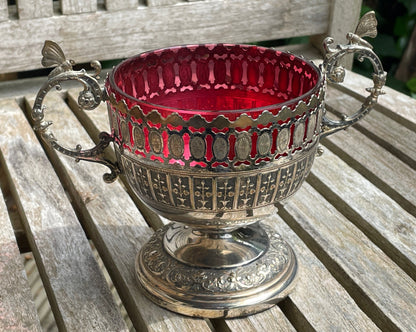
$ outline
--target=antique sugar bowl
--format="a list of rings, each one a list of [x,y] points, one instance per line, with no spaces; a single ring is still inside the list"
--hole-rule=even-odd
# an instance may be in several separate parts
[[[67,60],[57,44],[47,41],[43,50],[43,65],[58,65],[38,94],[33,110],[36,128],[57,150],[75,158],[103,163],[112,171],[103,177],[108,182],[115,180],[119,173],[123,173],[136,194],[152,209],[172,222],[156,232],[138,254],[136,261],[136,272],[139,284],[147,296],[160,305],[183,314],[202,317],[235,317],[264,310],[286,296],[293,287],[297,269],[297,260],[290,246],[277,234],[259,222],[276,211],[275,204],[293,195],[302,184],[311,169],[321,138],[353,124],[366,114],[376,102],[385,81],[385,74],[379,60],[362,36],[373,35],[375,31],[363,30],[361,21],[361,29],[347,35],[348,44],[331,48],[332,40],[328,37],[323,44],[327,54],[320,68],[308,61],[292,54],[256,46],[224,44],[187,45],[147,52],[128,59],[113,69],[107,78],[103,90],[96,80],[100,67],[98,62],[91,63],[98,71],[92,75],[72,69],[73,61]],[[106,101],[112,133],[101,133],[99,145],[89,150],[68,149],[60,145],[49,130],[50,123],[44,120],[43,98],[51,88],[67,80],[80,81],[84,87],[79,96],[79,105],[86,109],[93,109],[102,101]],[[326,118],[324,102],[326,80],[342,82],[345,70],[337,64],[340,58],[349,53],[357,53],[360,59],[368,58],[374,66],[373,85],[360,111],[337,122]],[[113,141],[118,163],[112,163],[103,158],[103,149]],[[374,14],[364,17],[364,22],[374,20]]]

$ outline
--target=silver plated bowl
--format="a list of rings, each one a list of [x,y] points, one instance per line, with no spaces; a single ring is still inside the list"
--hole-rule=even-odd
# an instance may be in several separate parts
[[[317,153],[319,140],[326,136],[353,124],[367,114],[377,101],[385,81],[385,74],[379,59],[362,37],[374,35],[374,12],[363,17],[356,32],[347,34],[348,44],[332,47],[333,40],[328,38],[323,42],[327,55],[321,67],[293,54],[256,46],[227,44],[186,45],[146,52],[128,59],[113,69],[102,90],[96,79],[101,68],[98,62],[92,62],[96,74],[73,70],[73,60],[67,60],[57,43],[47,41],[42,52],[44,65],[57,65],[38,94],[33,109],[36,130],[57,150],[79,160],[99,162],[109,167],[111,172],[104,175],[104,180],[111,183],[123,172],[136,195],[152,209],[172,222],[156,232],[137,254],[136,272],[140,287],[146,295],[161,306],[186,315],[204,317],[236,317],[264,310],[285,297],[293,288],[298,264],[293,250],[279,235],[259,222],[276,211],[276,205],[291,196],[298,190],[309,173]],[[50,90],[69,80],[76,80],[84,85],[77,102],[85,109],[93,109],[102,101],[107,102],[111,133],[100,133],[100,143],[90,150],[69,149],[59,144],[49,129],[50,122],[44,120],[43,99]],[[337,122],[326,117],[324,104],[326,81],[342,83],[345,72],[339,64],[340,58],[356,52],[360,60],[369,59],[374,68],[373,87],[369,88],[369,96],[357,112]],[[103,159],[103,151],[113,141],[118,163]]]

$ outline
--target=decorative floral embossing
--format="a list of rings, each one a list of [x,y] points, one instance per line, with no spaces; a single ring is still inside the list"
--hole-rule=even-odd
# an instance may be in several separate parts
[[[243,291],[247,289],[257,287],[270,281],[285,268],[290,261],[291,250],[287,244],[280,237],[267,227],[262,226],[269,235],[270,245],[266,253],[254,263],[241,266],[230,269],[203,269],[186,265],[180,262],[168,254],[163,248],[163,236],[170,225],[168,225],[157,231],[143,248],[140,253],[143,266],[159,283],[164,285],[171,289],[189,294],[198,294],[223,293],[239,291]]]
[[[238,208],[246,208],[252,206],[252,203],[254,199],[254,195],[256,191],[255,188],[256,178],[254,175],[253,177],[249,177],[241,178],[240,180],[240,184],[239,199]]]
[[[150,174],[151,174],[152,184],[152,188],[155,195],[156,200],[163,203],[170,204],[171,204],[169,198],[167,178],[167,174],[160,172],[151,171]]]
[[[203,179],[195,178],[194,180],[195,186],[194,184],[195,188],[196,189],[194,193],[196,202],[196,208],[199,209],[203,210],[212,209],[212,195],[213,197],[212,190],[212,180],[210,179]]]
[[[172,181],[172,192],[176,206],[185,208],[186,207],[191,208],[190,201],[190,197],[189,178],[185,177],[181,177],[173,176],[171,177]]]
[[[277,174],[276,172],[273,172],[262,175],[261,180],[261,184],[258,202],[259,205],[263,205],[269,203],[276,187],[276,180]]]
[[[218,208],[221,210],[227,209],[231,209],[232,208],[232,204],[235,194],[235,177],[233,178],[218,179],[217,184],[217,194]]]
[[[294,165],[290,165],[290,166],[286,168],[282,168],[281,172],[280,181],[278,185],[278,193],[277,197],[278,199],[282,199],[286,197],[288,193],[290,186],[291,183],[293,179],[292,178],[293,173]]]
[[[302,184],[312,165],[316,148],[315,147],[306,153],[295,155],[290,163],[281,165],[277,162],[271,163],[268,168],[263,168],[261,172],[257,170],[247,170],[243,172],[232,172],[212,173],[208,176],[202,177],[191,171],[177,167],[151,167],[129,157],[122,157],[123,167],[126,171],[126,175],[139,196],[144,198],[147,202],[151,201],[157,204],[163,204],[166,208],[185,211],[223,212],[234,211],[240,211],[265,206],[279,201],[294,193]]]

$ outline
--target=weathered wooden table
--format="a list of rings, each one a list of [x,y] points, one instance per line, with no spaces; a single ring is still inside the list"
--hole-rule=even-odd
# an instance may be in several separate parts
[[[121,180],[107,185],[102,180],[103,167],[97,164],[79,163],[50,149],[41,142],[32,129],[27,116],[35,96],[1,99],[0,104],[0,180],[2,197],[0,201],[0,330],[41,330],[39,319],[29,287],[19,251],[32,250],[58,327],[70,331],[117,331],[128,329],[93,252],[92,243],[108,271],[131,321],[137,331],[313,331],[416,331],[416,101],[387,88],[387,95],[380,97],[380,105],[354,127],[323,140],[324,154],[316,160],[307,182],[276,214],[264,221],[283,235],[295,249],[300,265],[298,282],[295,290],[288,298],[269,310],[246,318],[210,321],[183,317],[158,307],[141,295],[135,280],[134,262],[136,253],[156,229],[166,222],[147,209],[131,194],[127,185]],[[50,95],[46,104],[55,110],[47,115],[54,123],[54,131],[60,140],[70,146],[80,143],[85,147],[91,146],[101,130],[109,131],[105,105],[88,114],[74,106],[77,92],[71,90]],[[373,85],[368,79],[349,72],[351,81],[347,87],[329,87],[327,95],[327,108],[336,115],[357,107],[365,94],[364,88]]]

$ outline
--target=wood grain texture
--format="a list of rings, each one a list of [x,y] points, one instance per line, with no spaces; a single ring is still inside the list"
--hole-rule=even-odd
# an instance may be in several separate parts
[[[103,182],[101,175],[108,170],[101,165],[85,162],[75,163],[73,159],[57,153],[49,148],[48,153],[63,181],[81,218],[84,227],[93,241],[114,283],[135,327],[139,331],[211,331],[204,320],[188,318],[174,314],[153,304],[140,291],[135,276],[134,266],[136,254],[142,245],[149,239],[153,232],[147,225],[137,208],[123,187],[118,181],[109,185]],[[53,131],[62,144],[70,147],[79,144],[86,148],[94,145],[91,140],[63,100],[55,94],[49,94],[45,105],[53,105],[53,111],[48,112],[46,118],[54,122]]]
[[[9,177],[10,185],[15,196],[19,211],[25,224],[25,229],[38,265],[41,276],[58,325],[63,330],[104,330],[108,331],[125,330],[125,325],[115,305],[109,289],[94,257],[84,233],[60,183],[44,152],[19,106],[12,100],[1,100],[0,120],[4,128],[0,140],[0,146]]]
[[[8,4],[7,0],[0,0],[0,22],[3,21],[5,21],[9,19],[8,8]]]
[[[97,9],[97,1],[95,0],[60,0],[62,14],[67,15],[95,12]]]
[[[0,32],[3,46],[0,50],[0,73],[39,68],[41,57],[40,53],[45,39],[50,39],[59,43],[68,57],[79,62],[87,62],[93,59],[101,60],[123,58],[151,49],[179,44],[215,42],[251,42],[255,41],[323,33],[326,32],[329,9],[327,0],[314,0],[313,2],[305,0],[290,1],[266,0],[260,2],[256,0],[236,1],[211,0],[209,1],[185,2],[170,6],[152,7],[139,6],[136,10],[104,11],[74,15],[61,15],[33,20],[14,20],[0,23]]]
[[[370,234],[379,242],[382,247],[388,248],[389,253],[397,262],[403,268],[416,280],[416,254],[414,249],[416,246],[416,218],[401,208],[400,205],[383,192],[373,185],[366,179],[353,169],[349,168],[347,164],[330,151],[325,151],[324,155],[320,158],[316,158],[312,174],[317,178],[315,182],[321,181],[319,185],[323,188],[320,190],[328,192],[328,197],[336,195],[343,203],[339,205],[338,209],[342,209],[342,212],[356,222],[360,224],[360,227]]]
[[[49,17],[53,15],[53,6],[52,1],[46,0],[17,0],[17,6],[19,19],[32,19],[45,17]]]
[[[282,304],[284,314],[290,318],[290,326],[286,317],[282,317],[280,309],[276,307],[264,312],[244,318],[234,319],[225,321],[230,331],[290,331],[294,330],[301,331],[311,330],[318,331],[378,331],[377,326],[365,315],[346,291],[332,276],[326,268],[279,216],[273,215],[263,222],[271,227],[290,243],[297,256],[299,267],[296,286],[294,290]]]
[[[147,0],[147,5],[150,6],[161,6],[172,5],[181,2],[181,0]]]
[[[7,179],[6,168],[4,167],[0,167],[0,185],[3,196],[4,201],[6,204],[8,214],[14,233],[20,252],[23,253],[30,252],[31,250],[30,246],[27,239],[23,225],[22,219],[19,213],[16,203],[12,194],[10,186]]]
[[[103,131],[106,132],[111,132],[107,112],[107,107],[105,103],[101,103],[93,112],[86,112],[79,107],[77,103],[79,89],[69,89],[67,92],[68,104],[71,108],[73,112],[82,124],[82,125],[86,130],[93,141],[98,145],[99,139],[99,133]],[[120,180],[122,181],[125,188],[136,205],[139,209],[147,224],[155,230],[163,226],[163,223],[159,215],[150,209],[135,195],[133,190],[125,178],[121,177]],[[106,158],[115,161],[116,159],[115,154],[113,149],[106,149]]]
[[[416,168],[416,144],[410,144],[416,141],[416,126],[412,126],[411,117],[407,120],[396,117],[390,117],[389,114],[397,114],[390,111],[387,113],[382,111],[377,107],[364,118],[354,125],[357,129],[373,140],[404,161],[411,167]],[[336,110],[338,115],[342,113],[351,114],[361,107],[361,101],[353,98],[343,90],[332,89],[327,95],[326,101],[329,106],[333,105],[333,109]],[[416,106],[416,100],[410,101],[409,103],[396,101],[394,110],[399,109],[404,109],[410,106]],[[384,95],[379,99],[383,100]],[[357,89],[357,92],[363,89]]]
[[[31,295],[27,278],[19,251],[3,197],[1,190],[0,192],[0,281],[0,330],[3,331],[17,330],[22,331],[41,331],[40,324],[35,305]],[[0,168],[5,167],[0,153]]]
[[[306,182],[295,195],[285,203],[281,213],[286,221],[300,236],[304,242],[308,245],[354,299],[361,308],[373,321],[380,328],[387,331],[413,331],[416,327],[416,322],[413,317],[416,307],[414,300],[416,296],[416,283],[375,245],[358,229]],[[314,165],[314,169],[320,168],[324,170],[332,167],[328,160],[324,166]],[[356,188],[357,196],[360,196],[360,188]],[[372,206],[377,206],[378,202],[374,201]]]
[[[415,216],[416,212],[416,192],[414,189],[414,182],[410,179],[416,179],[416,171],[411,167],[382,147],[354,128],[349,129],[330,136],[321,142],[334,153],[341,157],[349,166],[354,168],[370,181],[396,201],[408,212]],[[331,107],[336,106],[332,103],[329,103]]]
[[[289,303],[283,307],[287,315],[291,316],[291,320],[298,331],[305,331],[309,327],[316,331],[378,331],[377,327],[362,311],[357,305],[353,299],[336,279],[331,274],[326,267],[284,221],[278,216],[271,216],[265,220],[265,223],[274,228],[293,248],[297,256],[299,264],[299,273],[297,283],[294,291],[289,296]]]
[[[382,90],[386,92],[386,94],[379,97],[378,103],[375,107],[375,109],[392,118],[396,121],[405,126],[410,127],[414,130],[416,130],[416,112],[413,111],[416,107],[416,100],[391,88],[385,86]],[[373,81],[369,78],[350,71],[347,71],[346,80],[345,84],[339,85],[334,85],[334,88],[341,91],[346,95],[356,98],[361,102],[368,96],[368,92],[365,91],[365,87],[373,87]]]
[[[278,306],[274,306],[274,307],[262,312],[242,318],[228,319],[217,319],[214,325],[217,330],[224,330],[232,332],[238,332],[242,331],[249,332],[263,331],[286,332],[292,332],[296,331],[296,330]]]
[[[105,0],[105,6],[108,11],[113,11],[129,9],[136,9],[138,6],[138,1],[136,0]]]

